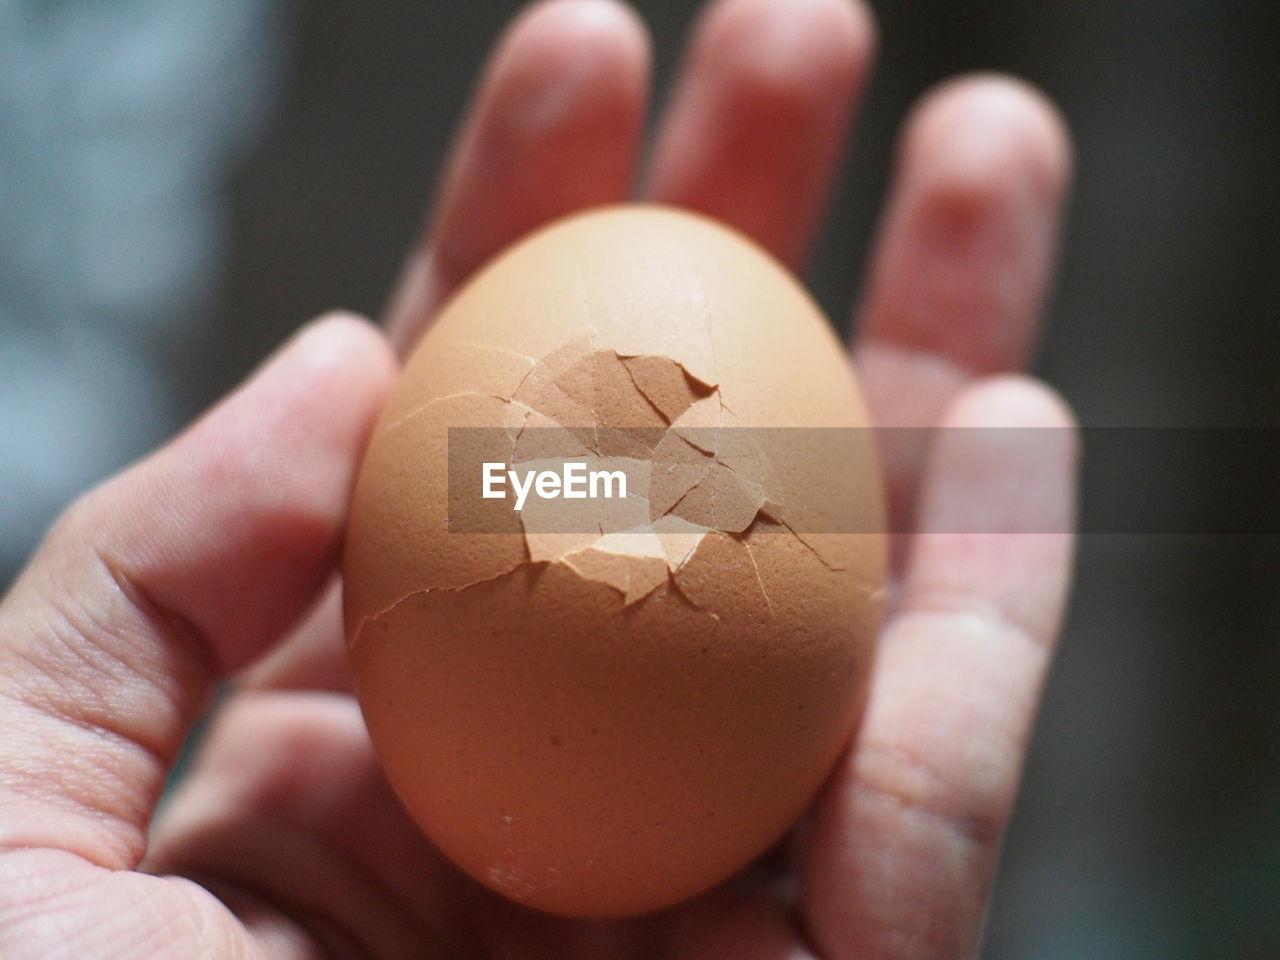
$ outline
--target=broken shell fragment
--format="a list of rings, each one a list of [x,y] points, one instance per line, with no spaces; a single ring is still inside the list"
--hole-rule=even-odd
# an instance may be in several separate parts
[[[501,254],[455,296],[413,354],[370,442],[354,497],[344,560],[346,630],[356,689],[381,765],[406,808],[431,840],[470,876],[508,897],[541,910],[587,918],[632,915],[678,903],[724,880],[776,842],[814,798],[856,727],[881,612],[885,559],[880,486],[862,402],[843,350],[798,282],[750,241],[702,217],[662,207],[628,206],[589,211],[549,226]]]

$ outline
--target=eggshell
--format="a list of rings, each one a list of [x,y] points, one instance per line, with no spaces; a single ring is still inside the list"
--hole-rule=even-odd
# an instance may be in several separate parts
[[[480,882],[531,907],[577,917],[620,917],[665,907],[707,890],[767,850],[801,814],[827,777],[857,722],[881,611],[885,560],[880,487],[863,405],[845,355],[820,312],[795,279],[750,241],[705,218],[659,206],[626,206],[589,211],[549,226],[500,255],[452,300],[415,352],[375,431],[356,487],[344,559],[346,628],[357,693],[381,764],[408,811],[445,854]],[[499,459],[577,456],[626,467],[631,492],[597,528],[571,530],[535,523],[553,500],[501,515],[502,532],[456,532],[483,504],[450,491],[449,428],[492,427]],[[820,427],[842,442],[814,445]]]

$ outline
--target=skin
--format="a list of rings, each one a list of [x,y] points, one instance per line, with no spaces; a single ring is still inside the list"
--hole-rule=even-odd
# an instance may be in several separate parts
[[[645,30],[633,13],[611,0],[543,0],[514,21],[492,55],[455,145],[420,246],[411,253],[383,335],[362,319],[333,315],[303,328],[240,388],[169,444],[69,507],[0,607],[0,955],[15,960],[122,958],[732,958],[738,960],[965,958],[976,952],[989,886],[1064,602],[1072,547],[1070,530],[1077,442],[1069,411],[1046,387],[1021,375],[1046,287],[1070,163],[1067,135],[1051,105],[1020,81],[991,75],[959,78],[928,94],[908,119],[851,354],[879,424],[1060,427],[1033,450],[989,449],[944,437],[928,449],[887,452],[887,477],[898,525],[919,531],[896,544],[895,605],[883,633],[861,732],[802,826],[761,863],[688,905],[638,920],[587,923],[547,917],[498,899],[451,868],[408,821],[379,774],[343,669],[333,572],[355,465],[402,356],[445,299],[491,254],[529,229],[583,206],[639,195],[704,210],[746,232],[798,269],[821,215],[875,42],[869,12],[847,0],[717,0],[703,12],[646,165],[638,160],[649,73]],[[224,679],[236,681],[192,774],[156,818],[156,800],[185,736]]]

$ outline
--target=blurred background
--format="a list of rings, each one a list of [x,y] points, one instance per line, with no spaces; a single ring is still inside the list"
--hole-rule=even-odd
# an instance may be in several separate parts
[[[217,4],[152,0],[0,0],[0,584],[8,582],[55,512],[75,493],[151,447],[231,385],[299,322],[338,304],[377,316],[423,216],[426,198],[484,52],[518,4],[408,0],[221,0]],[[1065,393],[1086,426],[1276,426],[1280,418],[1280,241],[1280,79],[1276,75],[1280,12],[1268,0],[953,0],[949,3],[872,0],[881,25],[881,56],[810,281],[831,316],[843,322],[856,299],[899,125],[911,103],[935,82],[957,71],[994,68],[1021,72],[1045,88],[1063,108],[1077,141],[1077,174],[1057,288],[1036,370]],[[1062,651],[1051,678],[991,911],[985,957],[1047,960],[1280,957],[1280,544],[1275,537],[1092,534],[1084,538]],[[668,81],[695,6],[674,0],[637,0],[656,40],[660,86]]]

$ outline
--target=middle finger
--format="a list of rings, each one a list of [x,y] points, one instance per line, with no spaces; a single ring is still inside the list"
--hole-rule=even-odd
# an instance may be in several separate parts
[[[793,269],[801,267],[825,206],[855,101],[862,89],[872,55],[874,27],[865,5],[849,0],[715,0],[704,13],[695,30],[685,64],[659,130],[645,190],[649,198],[700,211],[749,235]]]

